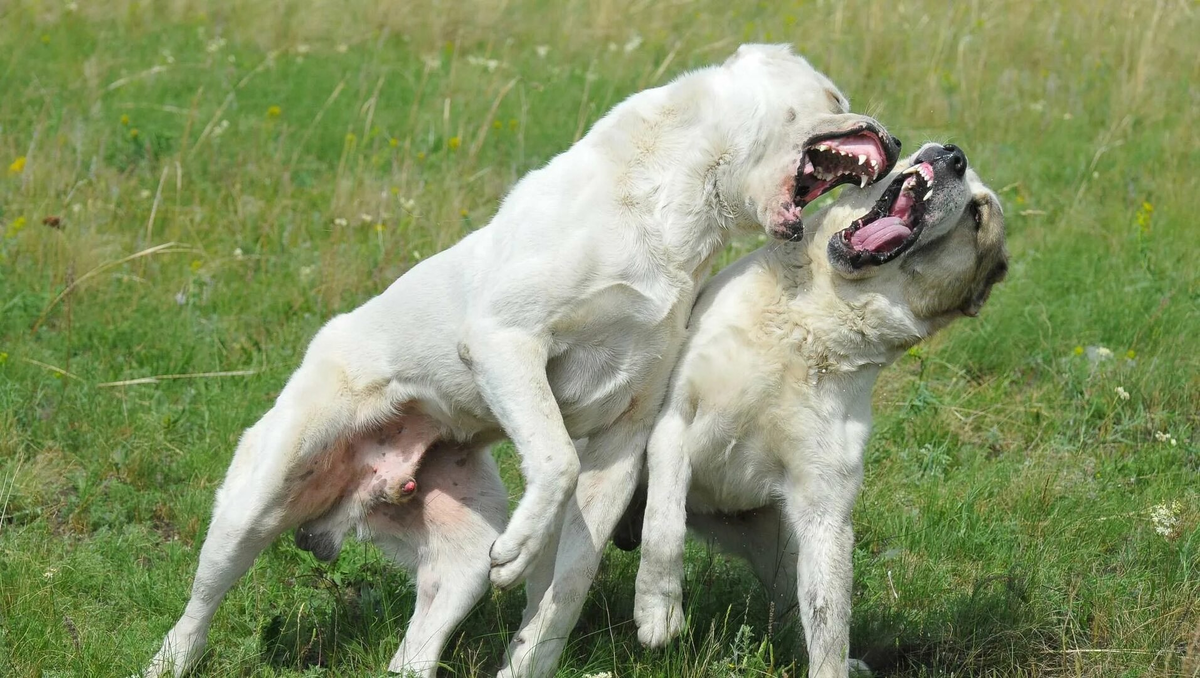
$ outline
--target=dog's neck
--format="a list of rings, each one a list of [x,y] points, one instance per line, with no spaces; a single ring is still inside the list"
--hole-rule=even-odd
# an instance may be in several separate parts
[[[935,328],[928,322],[915,317],[905,302],[900,290],[869,280],[846,280],[833,270],[824,251],[833,230],[819,229],[815,236],[796,243],[784,243],[767,249],[767,263],[779,278],[780,286],[784,292],[787,320],[793,327],[791,336],[796,350],[811,368],[816,367],[818,374],[841,374],[861,372],[872,377],[907,350],[931,334]]]
[[[752,103],[727,96],[712,95],[712,68],[683,76],[666,86],[640,92],[619,106],[589,132],[582,142],[592,145],[598,157],[612,164],[617,177],[615,201],[641,228],[641,244],[657,262],[688,273],[697,281],[706,274],[712,261],[735,234],[763,230],[744,192],[744,177],[753,168],[762,150],[733,143],[740,138],[762,139],[767,122]]]

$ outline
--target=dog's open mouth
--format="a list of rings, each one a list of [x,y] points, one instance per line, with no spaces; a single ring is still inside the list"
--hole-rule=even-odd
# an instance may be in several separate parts
[[[863,187],[875,181],[888,167],[887,157],[877,134],[867,127],[845,132],[838,132],[815,137],[806,144],[800,168],[796,177],[793,202],[797,207],[802,208],[834,188],[846,183],[853,182]]]
[[[927,202],[933,195],[934,168],[929,162],[923,162],[908,169],[893,181],[869,212],[838,233],[835,237],[840,239],[850,263],[854,268],[885,263],[895,258],[911,247],[919,238],[923,229]]]

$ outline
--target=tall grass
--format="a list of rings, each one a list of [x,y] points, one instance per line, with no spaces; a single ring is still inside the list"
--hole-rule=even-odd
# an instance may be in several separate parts
[[[791,42],[836,81],[858,109],[877,116],[911,148],[928,139],[956,142],[1003,197],[1014,266],[979,320],[963,321],[889,370],[876,395],[878,418],[857,525],[853,652],[887,676],[1200,676],[1200,523],[1198,255],[1200,16],[1191,2],[799,2],[512,1],[403,3],[319,0],[66,3],[14,0],[0,5],[0,473],[0,675],[119,675],[139,669],[183,608],[212,499],[239,433],[266,409],[322,321],[371,297],[410,266],[485,223],[512,182],[570,145],[613,103],[693,67],[722,60],[743,40]],[[414,600],[407,578],[367,547],[355,545],[326,567],[281,539],[232,593],[213,624],[207,675],[361,675],[379,671],[394,650]],[[635,556],[610,554],[573,638],[560,675],[665,676],[802,675],[804,656],[795,629],[773,618],[746,569],[696,544],[688,556],[689,634],[665,653],[640,650],[630,619]],[[486,599],[453,642],[446,675],[475,676],[494,670],[520,617],[520,593]],[[521,481],[511,452],[500,459],[514,493]],[[760,244],[750,239],[731,246],[726,262]]]

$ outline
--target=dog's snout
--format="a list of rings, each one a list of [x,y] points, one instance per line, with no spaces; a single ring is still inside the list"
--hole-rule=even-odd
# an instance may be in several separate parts
[[[966,155],[960,148],[953,144],[947,144],[942,147],[950,154],[950,165],[953,169],[960,177],[964,175],[968,165]]]

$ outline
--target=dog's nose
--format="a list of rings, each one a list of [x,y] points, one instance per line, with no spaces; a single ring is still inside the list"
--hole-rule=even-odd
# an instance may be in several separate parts
[[[950,165],[953,169],[960,177],[964,175],[968,165],[966,155],[958,146],[951,144],[947,144],[942,147],[951,154]]]

